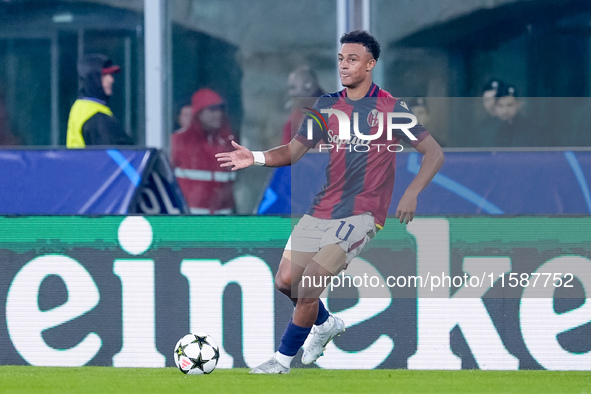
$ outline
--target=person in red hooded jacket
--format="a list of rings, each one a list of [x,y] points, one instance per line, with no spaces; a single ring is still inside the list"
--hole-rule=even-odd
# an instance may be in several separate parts
[[[234,150],[230,142],[235,139],[232,133],[229,122],[224,110],[225,103],[219,94],[210,89],[202,88],[192,95],[192,117],[190,125],[173,133],[171,141],[171,158],[174,171],[191,213],[204,215],[213,214],[221,215],[234,213],[235,209],[233,194],[233,186],[236,173],[229,170],[221,169],[214,154]]]

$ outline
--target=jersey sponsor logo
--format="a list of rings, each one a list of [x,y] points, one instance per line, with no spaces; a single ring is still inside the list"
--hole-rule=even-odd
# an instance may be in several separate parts
[[[326,140],[330,143],[335,143],[342,146],[349,144],[357,145],[358,144],[363,145],[367,145],[371,142],[368,140],[362,139],[355,136],[346,140],[341,139],[339,138],[339,134],[334,132],[333,130],[328,130]]]

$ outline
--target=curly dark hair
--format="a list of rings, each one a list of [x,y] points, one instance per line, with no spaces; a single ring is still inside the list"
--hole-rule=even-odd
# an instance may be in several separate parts
[[[373,58],[377,61],[379,57],[380,53],[380,46],[376,39],[366,31],[362,30],[356,30],[351,32],[343,34],[340,40],[340,44],[351,43],[357,43],[365,46],[366,50],[372,54]]]

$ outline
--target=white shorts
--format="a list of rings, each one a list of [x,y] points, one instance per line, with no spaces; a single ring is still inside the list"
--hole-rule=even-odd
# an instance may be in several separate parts
[[[345,267],[349,264],[351,260],[359,254],[363,248],[376,234],[376,228],[373,216],[369,212],[357,215],[340,219],[320,219],[305,214],[294,228],[290,237],[285,247],[285,250],[313,253],[317,252],[326,245],[337,244],[346,252],[346,260]]]

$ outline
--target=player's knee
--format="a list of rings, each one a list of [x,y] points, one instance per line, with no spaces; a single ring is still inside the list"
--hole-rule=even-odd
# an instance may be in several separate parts
[[[289,296],[291,293],[291,276],[280,271],[279,271],[275,277],[275,282],[274,280],[275,288],[280,292]]]
[[[286,295],[291,297],[292,277],[292,269],[291,260],[288,258],[291,257],[290,251],[284,251],[284,253],[281,261],[279,267],[277,274],[276,274],[274,283],[276,289]]]

